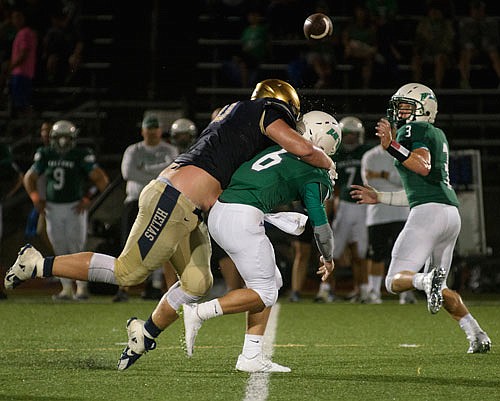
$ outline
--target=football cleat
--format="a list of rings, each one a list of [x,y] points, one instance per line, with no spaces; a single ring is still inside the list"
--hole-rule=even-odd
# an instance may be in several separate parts
[[[472,354],[473,353],[486,353],[490,351],[491,347],[491,341],[487,334],[483,331],[478,332],[473,338],[469,338],[470,342],[470,346],[466,353]]]
[[[370,304],[382,304],[383,301],[382,300],[380,295],[373,292],[370,292],[365,303]]]
[[[117,370],[124,370],[128,368],[133,364],[145,353],[156,348],[156,344],[155,340],[144,333],[144,321],[136,318],[137,317],[128,318],[127,324],[128,344],[123,351],[118,362]]]
[[[14,264],[7,272],[5,276],[4,283],[5,288],[9,289],[13,289],[27,280],[36,277],[38,269],[43,269],[44,257],[30,244],[25,244],[20,250],[17,258]]]
[[[240,354],[237,361],[235,369],[239,371],[251,373],[270,373],[274,372],[281,373],[286,373],[291,372],[291,369],[288,367],[280,365],[264,357],[260,354],[253,358],[247,358],[242,354]]]
[[[184,334],[185,340],[185,350],[188,357],[192,357],[194,350],[194,345],[197,334],[202,325],[203,321],[198,315],[197,310],[197,304],[184,304],[183,307]]]
[[[446,273],[445,269],[441,268],[435,268],[427,273],[424,278],[423,281],[424,290],[426,294],[427,298],[427,306],[430,313],[435,314],[441,309],[443,303],[442,286],[446,277]]]
[[[301,300],[301,299],[300,295],[298,291],[292,291],[292,292],[288,298],[289,302],[295,303],[296,302],[300,302]]]

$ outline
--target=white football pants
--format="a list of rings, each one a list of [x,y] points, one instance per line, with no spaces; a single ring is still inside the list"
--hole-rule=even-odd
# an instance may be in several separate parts
[[[274,249],[265,232],[264,221],[264,213],[258,209],[252,206],[240,204],[222,203],[217,201],[210,211],[208,219],[208,225],[210,233],[215,241],[224,249],[234,262],[247,287],[257,292],[267,307],[274,305],[278,296],[278,290],[283,285],[281,274],[276,264]]]

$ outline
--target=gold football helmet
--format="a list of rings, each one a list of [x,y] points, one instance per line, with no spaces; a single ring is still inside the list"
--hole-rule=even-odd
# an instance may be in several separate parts
[[[297,119],[300,113],[300,101],[297,93],[293,86],[279,79],[266,79],[266,80],[259,82],[256,86],[251,96],[251,100],[254,100],[258,98],[273,98],[278,99],[284,102],[289,106],[294,117]]]

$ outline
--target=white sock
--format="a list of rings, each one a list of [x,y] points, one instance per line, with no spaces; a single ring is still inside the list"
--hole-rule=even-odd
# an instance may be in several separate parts
[[[68,296],[72,296],[73,290],[73,281],[72,279],[64,278],[60,278],[61,286],[62,284],[62,289],[61,294],[67,295]]]
[[[249,359],[253,358],[262,353],[263,341],[263,335],[257,335],[245,334],[245,337],[242,354]]]
[[[469,313],[460,319],[458,323],[462,329],[466,334],[468,338],[473,336],[480,331],[481,331],[481,329],[478,323],[473,316]]]
[[[364,300],[367,299],[369,291],[369,287],[368,284],[364,283],[362,285],[361,283],[359,287],[360,289],[360,298]]]
[[[319,291],[330,291],[331,287],[329,283],[323,282],[320,283]]]
[[[417,273],[413,276],[412,283],[414,288],[423,291],[424,289],[423,284],[423,280],[425,276],[426,273]]]
[[[223,315],[223,311],[220,304],[218,299],[213,299],[213,300],[205,302],[198,304],[197,309],[198,316],[203,320],[206,320],[215,317]]]
[[[369,279],[371,278],[372,282],[371,286],[371,290],[375,295],[380,296],[381,294],[381,288],[383,276],[377,275],[371,275],[370,274]]]

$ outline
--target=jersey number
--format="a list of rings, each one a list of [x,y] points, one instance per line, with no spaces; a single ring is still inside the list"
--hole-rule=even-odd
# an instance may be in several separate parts
[[[52,187],[56,190],[60,190],[64,187],[65,181],[65,171],[64,169],[60,167],[56,167],[53,171],[53,175],[52,175],[55,182]]]
[[[278,164],[280,163],[282,159],[281,154],[286,153],[286,150],[282,149],[281,150],[270,153],[263,156],[257,160],[252,164],[252,170],[257,171],[261,171]]]

